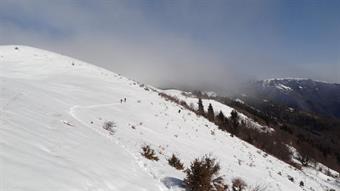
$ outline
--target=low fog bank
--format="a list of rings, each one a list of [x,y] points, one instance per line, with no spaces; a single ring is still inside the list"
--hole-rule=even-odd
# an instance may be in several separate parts
[[[276,13],[282,8],[281,3],[264,1],[249,4],[236,1],[203,2],[191,1],[152,2],[140,1],[139,3],[127,1],[84,1],[80,2],[63,0],[52,2],[48,2],[41,0],[27,1],[21,0],[15,1],[5,0],[0,2],[0,45],[13,44],[27,45],[53,51],[77,58],[121,74],[132,79],[161,88],[171,87],[178,88],[210,90],[220,92],[225,92],[249,81],[270,78],[294,77],[307,78],[340,83],[339,40],[338,36],[339,32],[336,6],[331,6],[327,13],[323,19],[318,19],[322,7],[312,6],[312,12],[302,12],[308,4],[296,7],[300,15],[294,15],[301,20],[295,19],[297,23],[284,22],[283,18],[292,14],[288,10],[281,13],[288,13],[282,17]]]

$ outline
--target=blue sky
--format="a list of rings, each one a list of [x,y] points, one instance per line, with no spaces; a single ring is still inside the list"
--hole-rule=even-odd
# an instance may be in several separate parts
[[[340,1],[332,0],[236,0],[158,1],[154,0],[140,1],[135,0],[127,1],[109,0],[85,1],[69,0],[48,1],[38,0],[1,0],[0,5],[0,44],[23,44],[55,51],[85,60],[135,79],[158,86],[178,85],[191,86],[205,85],[211,87],[221,87],[253,79],[262,79],[276,77],[295,77],[310,78],[340,83]]]

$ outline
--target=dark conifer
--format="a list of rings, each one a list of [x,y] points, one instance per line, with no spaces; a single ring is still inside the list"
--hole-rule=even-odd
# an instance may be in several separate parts
[[[159,159],[156,155],[155,151],[152,149],[151,149],[149,145],[144,146],[142,147],[142,151],[141,154],[146,158],[150,160],[153,160],[158,161]]]
[[[204,116],[204,108],[201,98],[199,98],[198,103],[198,114]]]
[[[230,120],[230,131],[232,132],[229,132],[233,135],[237,135],[238,131],[238,128],[240,124],[239,121],[239,116],[238,114],[234,109],[231,113]]]
[[[171,158],[169,159],[168,160],[169,165],[173,166],[174,167],[178,170],[182,170],[184,169],[184,165],[183,164],[178,157],[173,154]]]
[[[208,109],[207,116],[208,120],[211,120],[209,121],[214,122],[214,120],[215,116],[213,108],[211,104],[209,104]]]
[[[223,125],[224,125],[225,121],[225,117],[222,111],[220,111],[218,115],[217,115],[215,120],[217,125],[218,125],[221,130]]]
[[[191,164],[189,168],[185,171],[186,173],[186,177],[184,180],[184,182],[188,191],[209,191],[214,190],[213,184],[213,180],[217,177],[220,169],[220,166],[218,162],[217,163],[215,158],[210,158],[207,156],[205,156],[200,159],[195,159]]]

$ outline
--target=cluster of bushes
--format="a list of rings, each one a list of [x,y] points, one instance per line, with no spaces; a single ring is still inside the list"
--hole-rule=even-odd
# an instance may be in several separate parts
[[[240,119],[238,113],[234,110],[229,118],[225,117],[221,111],[216,117],[211,103],[208,108],[206,113],[202,101],[199,97],[197,110],[189,106],[183,101],[163,93],[160,93],[160,96],[164,97],[168,100],[172,101],[197,114],[205,117],[210,121],[216,124],[220,130],[229,132],[232,136],[236,136],[245,141],[289,164],[299,168],[299,164],[294,164],[291,159],[291,153],[287,145],[291,145],[297,150],[299,154],[297,158],[303,166],[313,164],[317,161],[339,172],[340,170],[340,144],[336,144],[337,142],[336,137],[340,137],[340,128],[331,129],[331,124],[337,126],[340,124],[331,120],[327,121],[322,118],[311,115],[298,112],[293,113],[287,112],[281,107],[274,107],[276,110],[264,113],[249,106],[224,98],[215,98],[215,99],[238,109],[247,115],[249,115],[256,121],[263,125],[269,125],[275,129],[273,133],[259,131],[258,129],[254,128],[252,124],[246,121]],[[307,126],[319,127],[319,129],[331,131],[327,137],[318,135],[314,132],[308,133],[305,128],[298,128],[296,124]]]
[[[240,119],[238,112],[233,110],[230,117],[225,117],[221,110],[217,116],[214,115],[214,111],[212,106],[210,103],[209,105],[207,113],[203,113],[202,116],[205,116],[209,120],[214,123],[218,126],[220,130],[229,132],[232,136],[236,136],[241,139],[272,155],[288,163],[291,163],[291,154],[289,149],[286,145],[286,141],[285,140],[286,136],[281,136],[284,134],[279,134],[275,132],[263,132],[254,127],[252,123]],[[199,99],[198,104],[198,113],[201,114],[204,110],[203,105],[201,99]]]
[[[142,150],[141,155],[150,160],[158,161],[159,159],[155,151],[148,145],[146,145],[142,147]],[[182,170],[184,169],[184,165],[180,160],[175,154],[171,154],[173,155],[168,159],[168,164],[173,167],[177,169],[178,170]]]
[[[191,164],[189,168],[185,170],[186,176],[184,180],[187,190],[192,191],[222,191],[229,190],[229,186],[225,182],[222,176],[219,175],[220,167],[219,163],[217,162],[215,158],[211,158],[206,155],[201,158],[196,158]],[[232,180],[232,184],[230,188],[233,191],[242,191],[247,188],[247,184],[240,178],[235,178]]]
[[[298,110],[293,112],[287,110],[287,106],[279,105],[274,103],[262,104],[264,103],[258,104],[254,103],[255,107],[260,109],[256,109],[248,105],[239,103],[226,98],[219,98],[221,102],[236,108],[243,113],[251,117],[262,124],[270,125],[271,127],[275,128],[276,132],[280,136],[287,136],[285,142],[294,146],[300,154],[297,159],[300,161],[303,166],[313,164],[317,161],[339,172],[340,170],[340,145],[338,140],[340,139],[340,120],[334,118],[330,118],[311,113],[299,111]],[[289,136],[284,135],[289,133]]]
[[[207,156],[205,156],[200,159],[195,159],[191,164],[189,168],[185,170],[186,176],[187,177],[183,180],[188,190],[193,191],[202,191],[223,190],[227,186],[219,184],[223,182],[219,176],[220,165],[217,163],[215,159],[212,159]],[[219,180],[217,185],[217,180]]]
[[[329,139],[323,139],[315,135],[306,133],[305,129],[290,126],[290,125],[278,123],[277,118],[263,114],[259,111],[239,103],[233,102],[233,106],[238,106],[242,105],[241,110],[250,115],[257,121],[264,125],[266,124],[275,128],[275,131],[270,133],[260,131],[254,127],[251,123],[240,119],[238,114],[234,109],[231,113],[231,116],[227,119],[221,111],[217,116],[212,117],[212,114],[214,114],[212,106],[210,104],[207,113],[203,112],[204,110],[201,99],[198,102],[199,108],[196,113],[200,114],[216,124],[219,128],[221,130],[229,132],[232,136],[236,136],[245,141],[270,154],[298,168],[300,168],[299,164],[295,164],[291,159],[292,155],[287,145],[292,145],[299,152],[297,159],[303,166],[307,166],[313,164],[317,161],[339,172],[340,170],[340,146],[333,138]],[[296,117],[301,121],[305,121],[303,117],[302,118]],[[337,133],[333,136],[338,136]]]
[[[160,93],[158,94],[168,100],[172,101],[197,114],[198,115],[205,117],[210,121],[214,123],[218,126],[220,130],[228,132],[233,136],[237,136],[241,139],[246,141],[260,149],[288,163],[292,163],[291,160],[291,154],[289,149],[286,145],[287,142],[283,139],[286,138],[280,135],[282,134],[274,133],[262,132],[252,126],[252,124],[246,121],[240,119],[238,112],[234,110],[231,112],[231,116],[229,118],[224,115],[222,111],[216,116],[213,108],[210,103],[208,107],[207,112],[205,112],[201,97],[198,100],[198,109],[196,110],[177,98],[168,95],[164,93]]]
[[[240,126],[239,129],[237,136],[241,139],[272,155],[276,157],[281,160],[291,164],[292,163],[291,159],[291,155],[292,155],[287,145],[286,139],[287,135],[280,134],[276,132],[262,132],[252,126],[252,124],[243,122]]]
[[[194,159],[194,160],[186,170],[184,165],[176,155],[172,153],[172,156],[168,160],[168,165],[172,166],[178,170],[184,170],[186,176],[183,181],[186,190],[191,191],[224,191],[229,189],[229,186],[225,182],[224,177],[219,175],[220,168],[220,164],[216,160],[215,158],[212,158],[207,155],[202,156],[204,157]],[[157,156],[155,150],[151,149],[149,145],[144,145],[142,149],[141,155],[150,160],[158,161],[159,159]],[[246,189],[247,185],[241,178],[235,178],[232,180],[231,191],[242,191]]]

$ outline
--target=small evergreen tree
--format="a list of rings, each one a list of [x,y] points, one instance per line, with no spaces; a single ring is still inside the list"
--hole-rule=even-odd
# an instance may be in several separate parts
[[[204,107],[202,101],[201,97],[200,99],[199,97],[198,104],[198,114],[204,116],[205,111],[204,113]]]
[[[216,159],[212,159],[207,156],[205,156],[200,159],[196,159],[191,163],[190,168],[189,168],[185,171],[186,173],[186,177],[184,180],[184,182],[186,186],[189,191],[209,191],[213,190],[213,181],[218,174],[220,169],[220,165],[216,162]]]
[[[225,117],[222,111],[220,111],[218,115],[216,117],[215,121],[217,125],[218,125],[220,129],[224,129],[221,127],[224,125],[225,121]]]
[[[207,116],[208,120],[211,120],[209,121],[214,122],[214,120],[215,116],[213,108],[211,104],[209,104],[208,109]]]
[[[233,124],[237,125],[238,127],[238,125],[239,121],[238,123],[239,117],[237,111],[233,110],[232,110],[230,118]]]
[[[178,170],[183,170],[184,168],[184,166],[182,162],[173,154],[172,153],[172,157],[169,159],[168,160],[169,165],[173,166],[174,167]]]
[[[151,149],[149,145],[144,146],[142,147],[142,151],[141,154],[146,158],[150,160],[153,160],[158,161],[159,159],[156,155],[155,151],[152,149]]]
[[[230,118],[230,133],[233,135],[237,135],[238,133],[238,128],[240,124],[239,121],[239,117],[238,113],[234,110],[232,110]]]
[[[230,129],[230,121],[226,116],[224,122],[220,128],[222,129],[220,130],[227,131]]]

